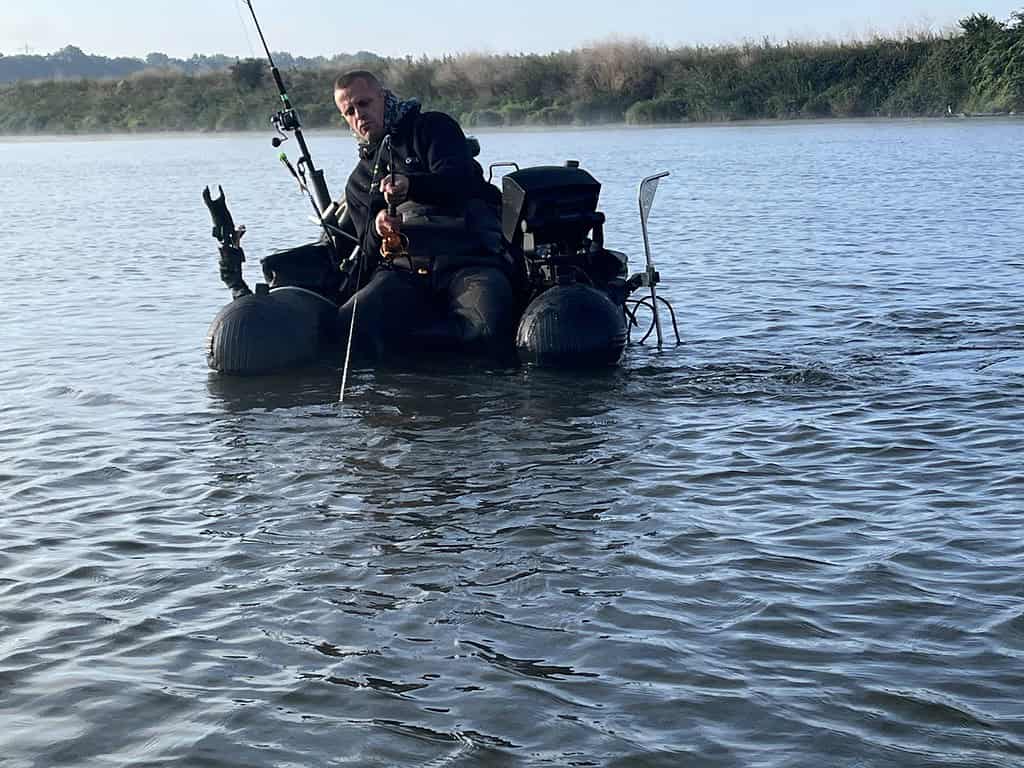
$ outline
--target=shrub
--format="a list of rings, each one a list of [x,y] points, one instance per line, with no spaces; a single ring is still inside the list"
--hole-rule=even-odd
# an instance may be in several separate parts
[[[685,99],[669,97],[636,102],[626,111],[625,116],[627,124],[639,125],[672,122],[681,122],[688,119],[688,105]]]
[[[469,112],[462,116],[462,122],[465,127],[491,127],[500,126],[505,123],[504,115],[499,111],[488,109],[482,109]]]
[[[516,126],[523,125],[526,121],[528,114],[528,110],[524,107],[518,104],[506,104],[500,110],[503,116],[504,124],[508,126]]]
[[[573,116],[571,112],[565,108],[554,106],[549,106],[528,114],[526,120],[528,124],[535,125],[557,126],[562,125],[570,125],[573,121]]]

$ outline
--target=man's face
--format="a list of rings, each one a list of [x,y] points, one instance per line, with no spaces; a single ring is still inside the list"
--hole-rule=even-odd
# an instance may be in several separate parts
[[[348,87],[336,90],[334,94],[336,106],[352,130],[366,141],[373,142],[381,138],[384,133],[384,122],[385,100],[381,89],[366,80],[356,79]]]

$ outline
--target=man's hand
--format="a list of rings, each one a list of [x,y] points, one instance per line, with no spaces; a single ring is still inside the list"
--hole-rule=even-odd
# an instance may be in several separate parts
[[[382,179],[379,186],[380,191],[383,193],[386,201],[391,204],[398,205],[404,202],[408,198],[410,182],[408,176],[400,174],[389,174]]]
[[[389,234],[396,233],[399,231],[402,220],[401,216],[390,217],[386,209],[382,209],[377,215],[375,221],[375,227],[377,234],[382,237]]]

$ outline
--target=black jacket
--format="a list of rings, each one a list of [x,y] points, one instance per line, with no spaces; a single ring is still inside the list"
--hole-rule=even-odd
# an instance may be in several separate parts
[[[379,189],[380,181],[392,170],[407,176],[410,182],[408,200],[400,208],[408,224],[402,231],[409,237],[410,252],[428,253],[438,269],[452,269],[471,264],[504,265],[504,255],[500,237],[500,192],[484,180],[481,167],[471,156],[464,133],[455,120],[441,112],[422,112],[416,107],[405,115],[392,132],[390,153],[387,148],[361,149],[359,161],[348,180],[345,193],[348,215],[355,234],[362,244],[367,272],[372,271],[379,254],[380,240],[373,227],[376,216],[387,205]],[[452,253],[452,236],[457,234],[460,229],[465,246],[460,254]],[[434,237],[442,228],[446,233],[439,239]]]

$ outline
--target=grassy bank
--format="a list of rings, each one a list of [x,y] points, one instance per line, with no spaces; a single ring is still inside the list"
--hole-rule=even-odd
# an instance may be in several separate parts
[[[462,55],[431,59],[376,59],[371,65],[398,94],[419,97],[428,108],[442,109],[460,118],[466,127],[585,125],[623,122],[636,125],[697,121],[766,120],[807,117],[930,116],[965,113],[1004,113],[1024,111],[1024,11],[1018,11],[1005,23],[979,13],[962,20],[956,34],[852,43],[764,43],[725,47],[667,49],[636,43],[607,43],[587,48],[541,55]],[[227,71],[193,75],[146,72],[119,79],[20,82],[0,87],[0,134],[41,134],[165,131],[231,131],[265,127],[277,99],[263,63],[246,59]],[[340,125],[331,97],[334,70],[295,69],[285,73],[291,97],[308,128]]]

